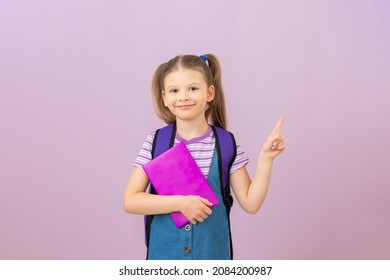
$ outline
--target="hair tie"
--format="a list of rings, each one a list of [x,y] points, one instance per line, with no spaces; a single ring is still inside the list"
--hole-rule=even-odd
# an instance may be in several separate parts
[[[205,62],[207,62],[207,56],[205,55],[200,55],[200,58]]]

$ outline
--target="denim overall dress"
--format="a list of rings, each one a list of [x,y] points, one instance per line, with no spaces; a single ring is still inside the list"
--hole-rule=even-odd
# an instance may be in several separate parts
[[[213,156],[207,180],[220,202],[220,204],[212,208],[212,214],[203,222],[199,222],[195,225],[190,223],[179,229],[174,224],[169,214],[155,215],[151,225],[148,253],[148,260],[213,260],[230,260],[230,242],[228,221],[226,209],[223,200],[221,192],[219,171],[218,168],[218,153],[214,150]]]

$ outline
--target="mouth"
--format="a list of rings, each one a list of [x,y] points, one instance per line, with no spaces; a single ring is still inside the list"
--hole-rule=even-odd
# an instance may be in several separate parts
[[[176,106],[176,108],[184,110],[185,110],[190,108],[195,105],[193,104],[186,104],[184,105],[180,105]]]

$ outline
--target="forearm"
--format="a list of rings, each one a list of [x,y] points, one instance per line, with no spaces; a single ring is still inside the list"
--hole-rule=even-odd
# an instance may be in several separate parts
[[[231,185],[238,201],[242,208],[247,212],[253,214],[257,213],[264,201],[266,197],[270,183],[274,158],[284,151],[285,147],[284,142],[284,138],[280,134],[280,129],[285,117],[281,117],[276,126],[263,145],[259,156],[253,180],[251,181],[245,167],[240,168],[231,175]]]
[[[246,199],[247,199],[245,210],[250,213],[253,214],[257,213],[261,207],[266,197],[269,187],[271,178],[273,163],[273,159],[260,154],[254,176],[249,186]]]
[[[190,196],[172,195],[167,196],[161,195],[154,195],[143,192],[140,192],[125,196],[124,205],[124,211],[135,214],[146,215],[167,214],[173,212],[181,212],[191,223],[195,224],[198,222],[203,222],[213,211],[208,207],[212,207],[212,203],[206,199],[199,196],[188,195]]]
[[[140,192],[138,193],[130,194],[125,197],[123,205],[125,211],[134,214],[146,215],[165,214],[180,211],[180,196],[173,195],[171,196],[166,196],[149,194],[144,192]]]

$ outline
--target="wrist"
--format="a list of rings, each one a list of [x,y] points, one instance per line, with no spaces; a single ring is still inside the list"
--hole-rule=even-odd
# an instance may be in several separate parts
[[[264,153],[266,152],[261,151],[259,155],[258,162],[264,164],[264,163],[268,163],[272,164],[274,159],[274,157],[270,156],[269,153]]]
[[[180,195],[175,195],[173,196],[174,198],[174,206],[175,212],[182,212],[184,199],[183,200],[184,196]]]

